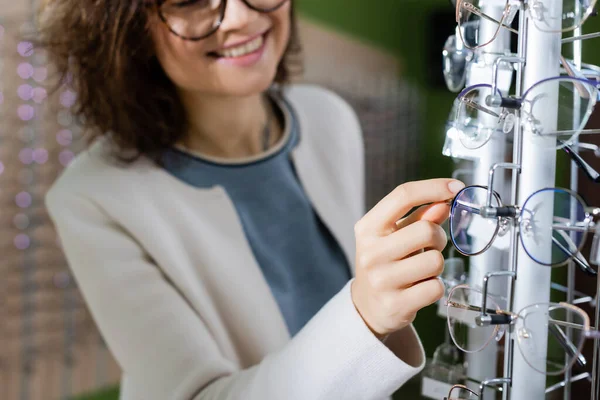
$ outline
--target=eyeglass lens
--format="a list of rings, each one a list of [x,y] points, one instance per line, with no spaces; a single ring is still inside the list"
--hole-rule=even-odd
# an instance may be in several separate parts
[[[568,144],[585,128],[598,97],[598,89],[590,83],[578,79],[568,78],[547,79],[538,83],[526,92],[523,101],[523,129],[534,134],[526,136],[534,139],[538,137],[544,139],[536,141],[536,145],[542,148],[561,148],[563,143]],[[546,111],[551,107],[555,107],[559,105],[556,120],[548,120]]]
[[[512,126],[505,128],[507,115],[498,107],[491,107],[485,104],[486,98],[493,93],[491,85],[476,85],[464,90],[459,96],[457,100],[456,113],[454,117],[455,127],[459,133],[459,141],[468,149],[476,149],[485,145],[496,132],[502,134],[506,129],[511,130]]]
[[[585,209],[585,204],[574,194],[563,189],[554,189],[550,188],[539,191],[530,196],[522,207],[520,225],[520,237],[524,249],[531,258],[542,265],[555,266],[563,265],[566,261],[579,252],[585,241],[587,224]],[[570,225],[582,229],[576,230],[569,230]]]
[[[585,337],[585,316],[581,310],[556,304],[536,304],[527,307],[521,311],[515,329],[516,337],[519,349],[526,362],[534,369],[541,373],[548,375],[560,375],[575,362],[581,351]],[[548,331],[540,330],[540,327],[546,327]],[[542,335],[537,338],[536,333]]]
[[[450,220],[450,234],[453,244],[460,253],[467,255],[475,255],[484,251],[494,239],[499,227],[499,220],[495,218],[484,218],[479,214],[479,210],[486,205],[487,197],[487,188],[475,186],[471,186],[462,190],[455,198],[451,209]],[[497,196],[493,196],[492,201],[492,207],[500,207],[500,201]]]
[[[564,32],[571,31],[581,26],[594,9],[595,0],[562,0],[562,8],[548,7],[543,1],[537,0],[529,3],[529,11],[536,28],[542,31],[551,32]]]
[[[447,317],[448,327],[453,341],[458,348],[465,352],[471,353],[479,351],[486,347],[491,340],[495,338],[500,341],[503,331],[503,327],[499,325],[478,326],[476,323],[476,317],[480,315],[483,296],[482,292],[476,289],[465,286],[458,286],[452,290],[448,298]],[[486,307],[489,313],[501,309],[493,298],[488,295]]]

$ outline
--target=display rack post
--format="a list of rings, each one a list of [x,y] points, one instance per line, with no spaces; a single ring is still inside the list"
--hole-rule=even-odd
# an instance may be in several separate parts
[[[540,189],[555,186],[556,158],[556,151],[552,144],[556,142],[556,138],[535,136],[530,130],[525,129],[522,133],[523,137],[521,160],[522,167],[519,181],[518,196],[518,204],[523,205],[528,196]],[[523,71],[523,86],[525,91],[540,80],[558,75],[560,71],[558,62],[561,48],[561,35],[557,33],[544,33],[532,26],[533,22],[528,16],[529,29],[526,30],[526,61]],[[549,302],[551,278],[551,269],[533,261],[521,247],[518,252],[518,276],[514,285],[514,298],[513,311],[518,311],[531,304]],[[519,351],[514,350],[512,362],[512,386],[510,396],[511,400],[522,400],[541,399],[545,398],[546,376],[532,370]],[[558,104],[558,85],[555,93],[543,99],[543,109],[548,111],[539,117],[544,119],[539,121],[547,131],[555,130]],[[562,15],[562,0],[539,0],[548,15]],[[543,326],[535,326],[532,333],[541,348],[545,348],[547,341],[547,329]],[[535,217],[551,221],[553,208],[551,204],[546,204],[541,213]],[[539,243],[541,252],[551,252],[551,241]],[[539,360],[544,365],[535,365],[539,368],[545,368],[545,360]],[[557,30],[560,29],[561,20],[557,19]],[[517,341],[518,333],[514,333]]]
[[[506,147],[506,138],[502,135],[492,135],[491,140],[481,148],[477,150],[478,160],[474,165],[473,184],[487,185],[489,170],[494,164],[505,161]],[[469,261],[469,284],[474,287],[481,287],[485,274],[502,269],[506,264],[506,250],[493,247],[480,255],[471,257]],[[481,380],[497,376],[496,364],[497,365],[498,350],[497,346],[491,345],[480,352],[467,354],[467,373],[470,377]],[[466,86],[483,83],[492,84],[493,63],[481,61],[471,65],[467,78]],[[510,50],[510,32],[502,29],[495,40],[483,49],[477,51],[479,57],[483,52],[502,54]],[[490,0],[482,4],[482,12],[497,19],[501,19],[505,5],[504,1]],[[499,27],[494,23],[481,19],[479,23],[480,37],[491,37]],[[490,293],[504,293],[505,283],[500,280],[496,280],[491,287]],[[494,188],[502,195],[506,194],[503,179],[497,179],[498,185]],[[506,70],[503,70],[501,80],[506,82]],[[482,334],[479,330],[474,330],[470,335]],[[478,340],[472,336],[470,340]],[[480,116],[484,119],[488,116]]]

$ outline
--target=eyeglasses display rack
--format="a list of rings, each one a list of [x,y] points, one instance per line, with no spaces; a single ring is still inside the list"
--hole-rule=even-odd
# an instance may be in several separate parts
[[[584,142],[587,134],[599,134],[600,130],[586,129],[586,125],[600,97],[600,75],[598,67],[582,63],[582,40],[594,38],[599,34],[582,35],[582,25],[596,10],[596,0],[453,0],[457,22],[456,34],[447,40],[443,53],[444,76],[450,90],[459,93],[449,117],[443,154],[456,160],[462,175],[472,175],[467,187],[453,200],[449,225],[449,234],[455,251],[469,257],[468,283],[449,288],[444,303],[449,333],[455,346],[466,354],[463,382],[454,382],[442,399],[483,399],[524,400],[543,399],[561,389],[563,399],[572,399],[571,383],[581,380],[591,381],[591,400],[600,399],[599,296],[586,296],[575,291],[575,271],[579,268],[591,279],[598,279],[597,294],[600,290],[597,267],[600,256],[600,204],[586,204],[577,193],[579,175],[587,175],[590,186],[600,182],[599,174],[579,156],[579,149],[598,149]],[[558,158],[559,151],[571,157],[570,189],[556,188]],[[552,267],[566,268],[566,286],[552,281]],[[583,344],[590,341],[594,344],[593,360],[586,360],[582,353]],[[595,303],[595,316],[590,316],[577,305]],[[590,256],[581,253],[586,240],[595,241]],[[561,53],[571,49],[572,59]],[[516,45],[517,53],[511,53],[511,44]]]

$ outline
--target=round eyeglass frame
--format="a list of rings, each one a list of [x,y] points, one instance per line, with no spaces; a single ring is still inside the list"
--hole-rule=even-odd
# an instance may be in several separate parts
[[[160,19],[167,27],[172,34],[184,40],[191,41],[199,41],[207,38],[217,32],[221,25],[225,17],[225,13],[227,6],[227,0],[220,0],[219,17],[214,27],[206,34],[196,37],[191,37],[182,35],[173,29],[162,11],[162,7],[166,2],[168,0],[156,0],[157,11]],[[262,13],[270,13],[275,11],[282,7],[286,3],[292,0],[281,0],[276,6],[269,8],[263,8],[257,7],[251,4],[250,0],[241,0],[247,7],[254,11]]]
[[[578,307],[565,302],[556,303],[552,302],[548,303],[535,303],[524,307],[516,313],[508,311],[502,310],[494,303],[497,309],[495,312],[512,316],[511,321],[500,325],[495,325],[494,331],[481,347],[476,350],[468,351],[464,349],[458,344],[452,331],[451,318],[451,312],[447,312],[447,323],[451,338],[454,344],[462,351],[466,353],[475,353],[479,352],[488,346],[494,339],[498,340],[502,337],[505,330],[502,326],[509,325],[516,328],[524,323],[524,318],[530,310],[540,307],[545,307],[553,309],[561,308],[569,310],[580,315],[583,321],[582,327],[583,335],[581,339],[575,347],[576,352],[569,362],[565,364],[561,370],[552,372],[542,371],[532,363],[528,356],[523,349],[521,340],[517,336],[517,346],[526,363],[535,371],[550,376],[555,376],[560,375],[571,368],[575,364],[577,357],[581,353],[586,338],[593,338],[597,336],[596,332],[591,330],[591,325],[589,316],[585,311]],[[467,284],[462,284],[454,287],[449,291],[448,299],[451,300],[455,291],[463,289],[469,290],[482,296],[482,291]],[[448,301],[447,307],[457,307],[451,301]],[[501,331],[502,335],[498,335]]]
[[[457,200],[462,193],[469,189],[478,188],[488,190],[487,186],[477,185],[464,187],[455,197],[452,201],[449,220],[450,240],[457,251],[461,254],[467,256],[474,256],[482,254],[490,248],[496,238],[501,225],[501,219],[507,217],[497,217],[498,223],[490,241],[481,251],[470,253],[464,251],[457,245],[453,228],[454,212],[455,208],[458,204]],[[585,211],[584,221],[589,223],[592,217],[587,210],[589,207],[583,198],[577,193],[569,189],[561,188],[543,188],[535,192],[528,196],[522,208],[522,211],[532,198],[540,193],[549,191],[558,192],[564,192],[571,196],[581,205]],[[582,237],[575,253],[563,261],[556,263],[545,263],[532,256],[525,245],[523,237],[520,232],[519,239],[523,248],[528,256],[537,263],[544,266],[553,267],[560,267],[565,265],[582,250],[587,239],[588,231],[581,231]],[[494,191],[493,195],[497,200],[500,208],[503,204],[498,193]],[[519,215],[516,219],[520,230],[521,229],[522,215]]]
[[[489,249],[492,245],[497,235],[500,228],[500,220],[496,225],[495,231],[492,236],[492,240],[479,252],[471,253],[464,252],[456,242],[453,222],[454,222],[455,215],[454,211],[458,203],[457,199],[467,190],[477,188],[484,189],[487,194],[488,187],[480,185],[472,185],[464,188],[458,192],[452,201],[450,212],[449,221],[450,238],[453,246],[461,254],[467,256],[475,256],[483,253]],[[493,191],[493,195],[498,202],[498,206],[503,206],[500,196],[497,192]]]
[[[461,400],[450,396],[455,391],[462,390],[467,391],[471,394],[478,398],[480,397],[479,394],[472,390],[466,386],[461,384],[457,384],[453,386],[452,386],[449,392],[447,397],[444,398],[444,400]]]

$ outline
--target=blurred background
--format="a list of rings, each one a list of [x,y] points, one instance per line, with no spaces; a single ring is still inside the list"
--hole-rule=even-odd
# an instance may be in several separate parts
[[[70,275],[57,238],[43,206],[43,196],[54,180],[83,146],[82,135],[69,112],[76,94],[65,88],[50,96],[46,91],[50,68],[45,54],[19,39],[19,35],[33,30],[34,3],[29,1],[0,0],[0,246],[3,255],[0,267],[0,400],[117,399],[120,371],[102,341]],[[301,15],[301,36],[305,51],[305,81],[326,85],[347,99],[357,111],[363,125],[367,155],[367,202],[370,207],[397,185],[405,181],[451,175],[453,161],[441,154],[444,137],[444,126],[455,95],[446,90],[441,70],[441,51],[446,38],[455,32],[454,9],[447,0],[296,0]],[[445,321],[437,316],[434,306],[418,314],[416,325],[429,357],[444,339]],[[589,63],[600,63],[597,41],[590,41],[584,45],[584,60]],[[397,398],[420,399],[418,378],[397,393]],[[599,21],[589,21],[584,28],[586,32],[599,30]],[[589,193],[597,199],[588,199],[589,204],[600,205],[599,195],[590,188]]]

